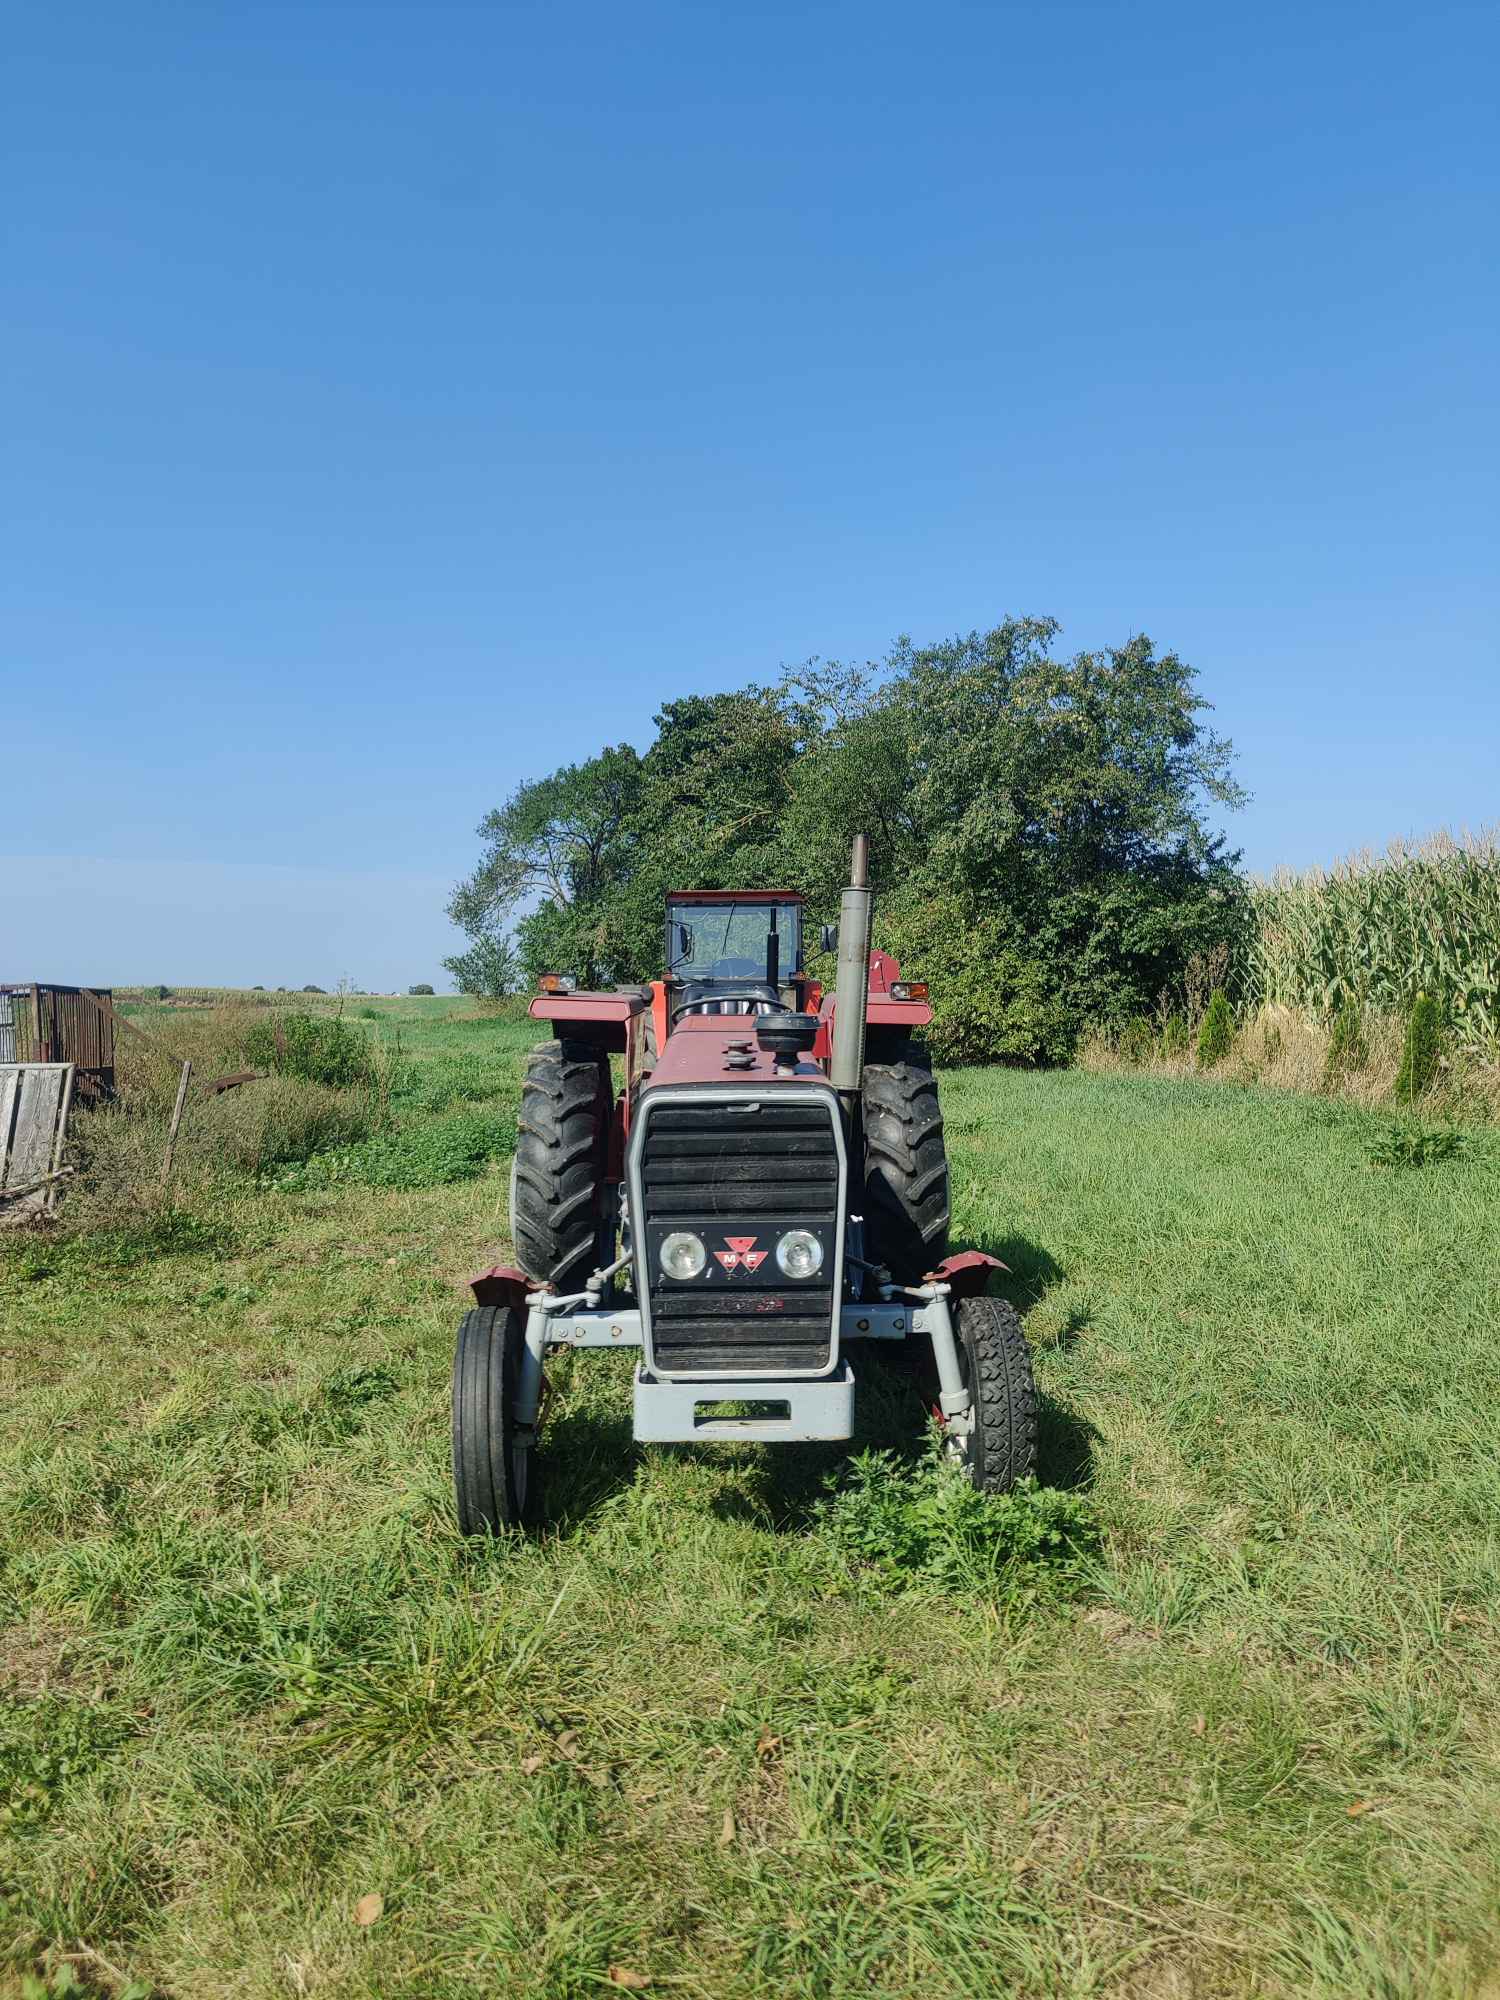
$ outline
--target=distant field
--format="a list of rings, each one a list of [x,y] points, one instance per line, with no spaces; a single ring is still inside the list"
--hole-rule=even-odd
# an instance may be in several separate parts
[[[580,1356],[555,1368],[547,1450],[557,1522],[542,1538],[466,1548],[455,1536],[448,1471],[448,1365],[466,1277],[504,1251],[505,1157],[445,1186],[379,1187],[327,1173],[204,1182],[179,1217],[0,1251],[0,1809],[0,1992],[156,1995],[585,1996],[608,1992],[611,1965],[695,1996],[1282,1996],[1493,1997],[1500,1942],[1500,1134],[1474,1133],[1463,1156],[1404,1173],[1370,1163],[1384,1120],[1326,1100],[1143,1076],[966,1071],[944,1079],[961,1237],[1012,1264],[1046,1400],[1043,1479],[1080,1499],[1098,1540],[990,1578],[861,1562],[814,1506],[837,1449],[638,1450],[629,1442],[628,1361]],[[510,1129],[529,1022],[480,1019],[464,1000],[345,1001],[414,1068],[395,1104],[401,1145],[473,1116]],[[862,1406],[867,1442],[919,1449],[920,1413],[899,1373],[873,1370]]]

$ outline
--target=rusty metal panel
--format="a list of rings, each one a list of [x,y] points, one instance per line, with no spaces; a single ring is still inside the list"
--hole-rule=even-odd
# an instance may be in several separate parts
[[[76,1069],[79,1095],[88,1099],[111,1095],[115,1085],[115,1026],[111,989],[92,989],[35,982],[0,986],[0,1060],[72,1064]]]

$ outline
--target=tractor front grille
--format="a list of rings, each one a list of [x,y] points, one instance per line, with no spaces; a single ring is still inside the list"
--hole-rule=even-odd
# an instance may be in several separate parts
[[[646,1126],[640,1156],[639,1233],[649,1304],[653,1363],[663,1375],[820,1374],[833,1364],[841,1229],[840,1164],[835,1102],[824,1094],[777,1103],[770,1092],[754,1109],[743,1102],[645,1102]],[[785,1230],[811,1229],[824,1244],[824,1264],[813,1280],[787,1281],[775,1262],[775,1245]],[[701,1278],[685,1282],[665,1278],[658,1261],[661,1239],[672,1230],[690,1230],[702,1237],[710,1256]]]

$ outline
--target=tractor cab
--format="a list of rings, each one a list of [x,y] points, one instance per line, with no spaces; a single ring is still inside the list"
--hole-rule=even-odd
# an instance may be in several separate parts
[[[676,891],[666,898],[665,968],[670,1020],[697,1015],[752,1016],[802,1008],[806,985],[803,958],[803,898],[793,891]]]

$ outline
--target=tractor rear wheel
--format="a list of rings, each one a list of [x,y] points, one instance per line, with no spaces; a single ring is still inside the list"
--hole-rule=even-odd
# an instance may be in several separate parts
[[[516,1307],[479,1307],[467,1313],[460,1325],[452,1384],[452,1457],[459,1530],[464,1536],[497,1532],[519,1525],[536,1511],[539,1491],[533,1435],[518,1433],[513,1414],[525,1339],[526,1315]]]
[[[518,1139],[511,1175],[510,1226],[520,1265],[536,1283],[553,1282],[560,1291],[577,1290],[598,1265],[607,1216],[606,1172],[613,1098],[608,1058],[586,1044],[554,1040],[531,1051],[523,1084]]]
[[[972,1429],[966,1437],[950,1434],[950,1451],[973,1485],[981,1491],[1003,1493],[1035,1471],[1038,1421],[1037,1395],[1028,1351],[1016,1309],[1006,1301],[978,1295],[954,1303],[953,1316],[960,1369],[972,1399],[970,1418]]]
[[[864,1207],[868,1252],[874,1261],[888,1267],[897,1283],[915,1283],[942,1261],[947,1249],[949,1220],[949,1177],[939,1096],[926,1051],[907,1042],[896,1061],[865,1065],[862,1098],[865,1169]]]

